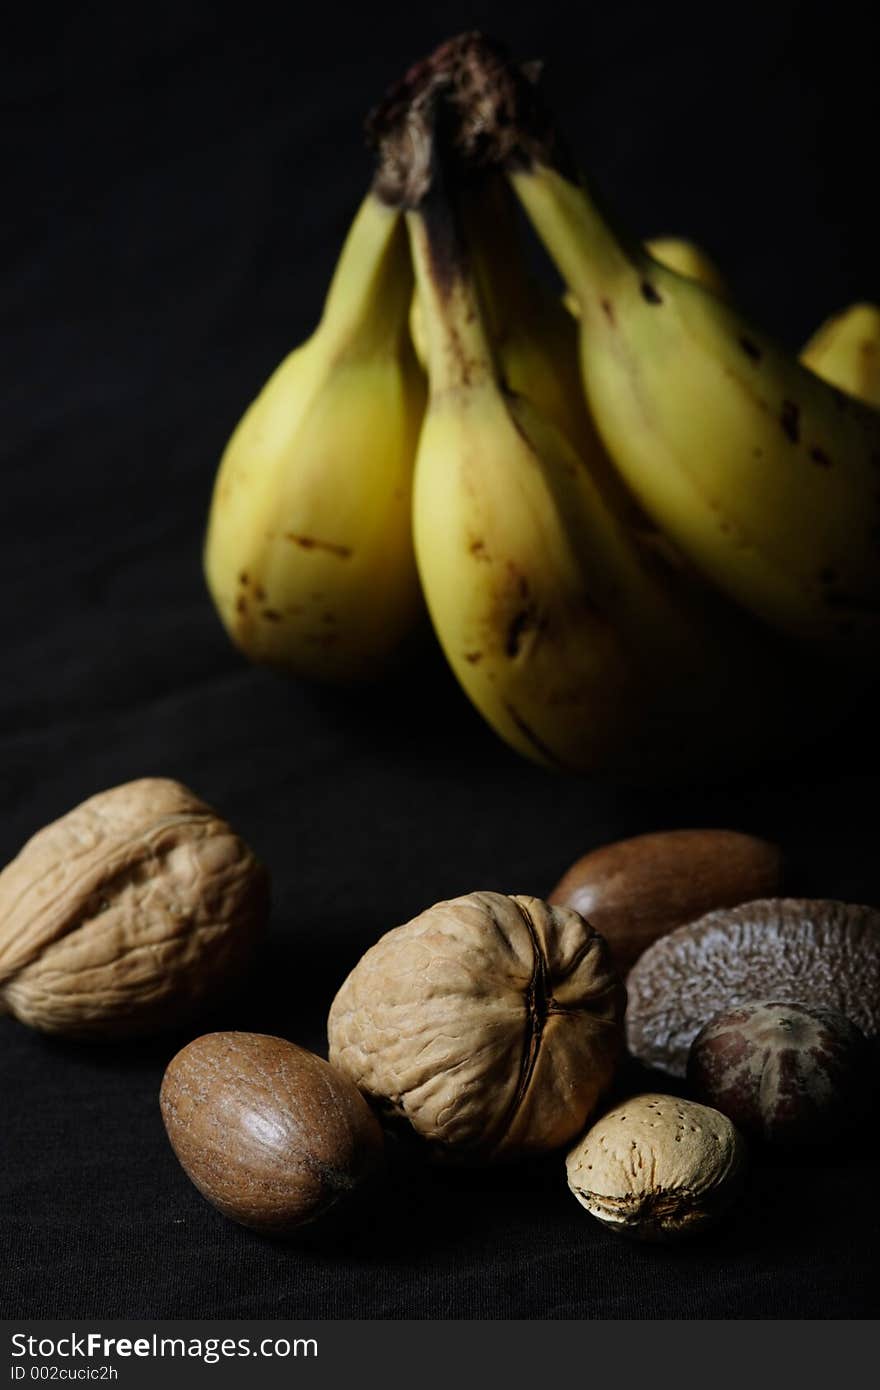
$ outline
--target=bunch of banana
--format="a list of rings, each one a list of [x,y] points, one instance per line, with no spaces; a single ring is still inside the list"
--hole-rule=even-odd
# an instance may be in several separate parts
[[[781,701],[779,661],[764,632],[717,598],[658,543],[656,533],[622,487],[590,420],[571,404],[583,398],[571,380],[577,362],[573,326],[556,298],[531,277],[501,190],[454,182],[428,127],[421,142],[433,155],[405,201],[431,392],[416,459],[413,520],[418,567],[434,628],[457,679],[485,718],[508,743],[534,760],[577,771],[655,767],[717,753],[736,756],[773,726],[766,709]],[[763,679],[755,683],[752,665],[759,653]],[[496,231],[492,243],[478,235],[491,225]]]
[[[716,265],[693,243],[669,237],[642,245],[615,232],[563,155],[559,138],[529,79],[478,35],[448,43],[404,80],[372,120],[380,167],[344,247],[317,332],[281,365],[237,427],[221,462],[204,553],[208,582],[226,628],[249,657],[317,678],[346,680],[379,673],[418,619],[424,597],[438,639],[463,689],[493,728],[516,750],[546,765],[580,771],[730,763],[802,735],[821,708],[838,713],[876,664],[880,589],[880,412],[880,311],[861,304],[822,327],[795,361],[739,315]],[[533,275],[521,242],[515,193],[568,285],[564,302]]]

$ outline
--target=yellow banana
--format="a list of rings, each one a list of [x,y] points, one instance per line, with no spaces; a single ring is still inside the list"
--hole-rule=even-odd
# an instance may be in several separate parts
[[[842,390],[880,410],[880,307],[867,303],[856,303],[841,313],[828,319],[807,342],[800,355],[801,362],[817,375]]]
[[[413,279],[402,218],[372,190],[363,202],[345,242],[318,327],[310,339],[283,361],[241,420],[224,453],[213,493],[204,557],[207,583],[228,633],[249,658],[317,678],[345,680],[373,676],[416,621],[422,606],[411,538],[412,469],[425,398],[424,382],[406,331]]]
[[[509,384],[505,348],[491,341],[484,305],[489,277],[475,275],[451,213],[436,196],[407,212],[419,296],[423,309],[430,382],[429,402],[418,450],[414,494],[414,535],[420,575],[435,631],[458,680],[483,716],[517,751],[546,764],[578,771],[675,763],[679,768],[698,754],[754,738],[758,705],[772,699],[760,638],[747,648],[761,667],[762,681],[756,684],[750,664],[736,659],[743,646],[736,616],[702,600],[639,540],[614,492],[604,489],[604,462],[595,473],[555,418],[537,407],[530,386],[554,361],[546,358],[516,391]],[[738,671],[749,674],[739,705],[730,692]],[[502,259],[514,260],[507,242]],[[718,720],[721,706],[732,712]]]

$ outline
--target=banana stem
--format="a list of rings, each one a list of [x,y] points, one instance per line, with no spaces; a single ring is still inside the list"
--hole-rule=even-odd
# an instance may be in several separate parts
[[[446,236],[439,236],[433,210],[430,216],[417,209],[406,214],[417,285],[423,303],[428,352],[428,371],[431,394],[435,396],[445,391],[466,387],[470,390],[497,377],[493,350],[486,328],[478,286],[457,237],[454,251]]]
[[[358,352],[367,355],[381,342],[405,331],[412,291],[412,275],[404,268],[407,261],[404,225],[400,209],[387,204],[372,190],[364,199],[348,234],[327,294],[319,330],[328,340],[344,345],[356,342]]]
[[[509,174],[510,181],[538,234],[566,283],[576,296],[584,313],[600,308],[610,284],[623,275],[632,276],[635,253],[625,248],[597,207],[584,185],[574,183],[553,168],[536,163],[525,169],[512,169]]]

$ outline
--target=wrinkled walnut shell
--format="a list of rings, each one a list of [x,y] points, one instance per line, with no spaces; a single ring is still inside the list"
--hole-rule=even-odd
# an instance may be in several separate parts
[[[337,1209],[349,1206],[360,1190],[383,1166],[384,1146],[381,1127],[356,1087],[321,1058],[281,1038],[251,1033],[223,1032],[199,1036],[170,1061],[162,1082],[160,1106],[169,1140],[184,1171],[203,1196],[225,1215],[243,1225],[268,1234],[287,1235]]]
[[[780,1146],[832,1142],[864,1112],[868,1087],[866,1039],[857,1027],[836,1010],[770,1000],[746,1004],[721,1011],[700,1030],[691,1046],[687,1068],[688,1086],[699,1099],[725,1113],[743,1133]]]
[[[134,1035],[175,1027],[243,968],[268,912],[267,876],[245,843],[213,811],[179,783],[166,779],[141,779],[95,795],[33,836],[0,876],[0,1007],[41,1031],[77,1036]]]
[[[613,1076],[620,1045],[624,991],[609,963],[605,943],[578,914],[531,898],[479,892],[438,904],[382,937],[364,956],[337,993],[328,1019],[330,1057],[389,1118],[406,1122],[442,1156],[470,1162],[484,1162],[558,1148],[580,1131]]]
[[[880,912],[873,908],[826,900],[766,899],[714,912],[657,940],[639,959],[628,976],[627,1040],[631,1053],[645,1064],[684,1077],[689,1049],[698,1030],[718,1011],[758,998],[786,999],[839,1010],[870,1036],[880,1033]]]
[[[567,1156],[568,1186],[584,1208],[611,1230],[646,1241],[672,1241],[694,1234],[715,1223],[738,1193],[746,1155],[745,1145],[730,1120],[714,1109],[672,1096],[648,1093],[634,1097],[601,1117]]]
[[[744,833],[715,829],[691,830],[683,829],[644,834],[602,846],[581,857],[571,866],[550,895],[549,902],[568,905],[585,917],[606,939],[616,966],[624,975],[648,946],[658,937],[713,910],[778,893],[782,874],[782,854],[775,844]]]

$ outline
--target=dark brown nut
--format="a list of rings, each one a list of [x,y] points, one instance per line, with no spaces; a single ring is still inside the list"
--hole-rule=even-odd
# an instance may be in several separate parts
[[[281,1038],[250,1033],[220,1032],[196,1038],[170,1061],[161,1086],[160,1106],[169,1140],[183,1169],[202,1195],[225,1215],[249,1228],[268,1234],[286,1235],[348,1204],[383,1166],[384,1145],[380,1125],[356,1087],[323,1059]]]
[[[241,971],[266,920],[268,905],[267,875],[248,847],[216,813],[179,783],[165,779],[141,779],[97,794],[36,834],[0,875],[0,1007],[41,1031],[75,1036],[134,1035],[175,1027]]]
[[[568,905],[585,917],[608,941],[616,967],[625,975],[641,953],[658,937],[712,910],[779,893],[782,874],[782,855],[776,844],[732,830],[682,830],[644,834],[597,848],[574,863],[550,895],[549,902]]]
[[[690,1049],[687,1070],[688,1084],[699,1099],[723,1112],[745,1133],[779,1146],[831,1142],[851,1122],[866,1083],[867,1045],[863,1033],[842,1014],[832,1009],[774,1001],[760,1001],[725,1010],[713,1017],[698,1033]]]
[[[588,1212],[613,1231],[646,1241],[674,1241],[696,1233],[717,1222],[740,1189],[746,1154],[745,1144],[728,1118],[716,1110],[676,1097],[652,1093],[633,1097],[600,1118],[567,1156],[568,1187]]]
[[[330,1057],[390,1119],[406,1122],[432,1146],[435,1156],[477,1163],[551,1150],[566,1143],[581,1130],[611,1080],[620,1049],[624,991],[609,965],[605,943],[577,913],[530,898],[478,891],[435,906],[383,936],[363,957],[336,995],[329,1018]]]
[[[767,899],[712,913],[659,939],[639,958],[628,977],[627,1041],[631,1054],[647,1065],[684,1077],[689,1047],[700,1028],[720,1010],[759,998],[782,998],[839,1010],[871,1037],[880,1031],[880,912],[873,908],[825,900]]]

